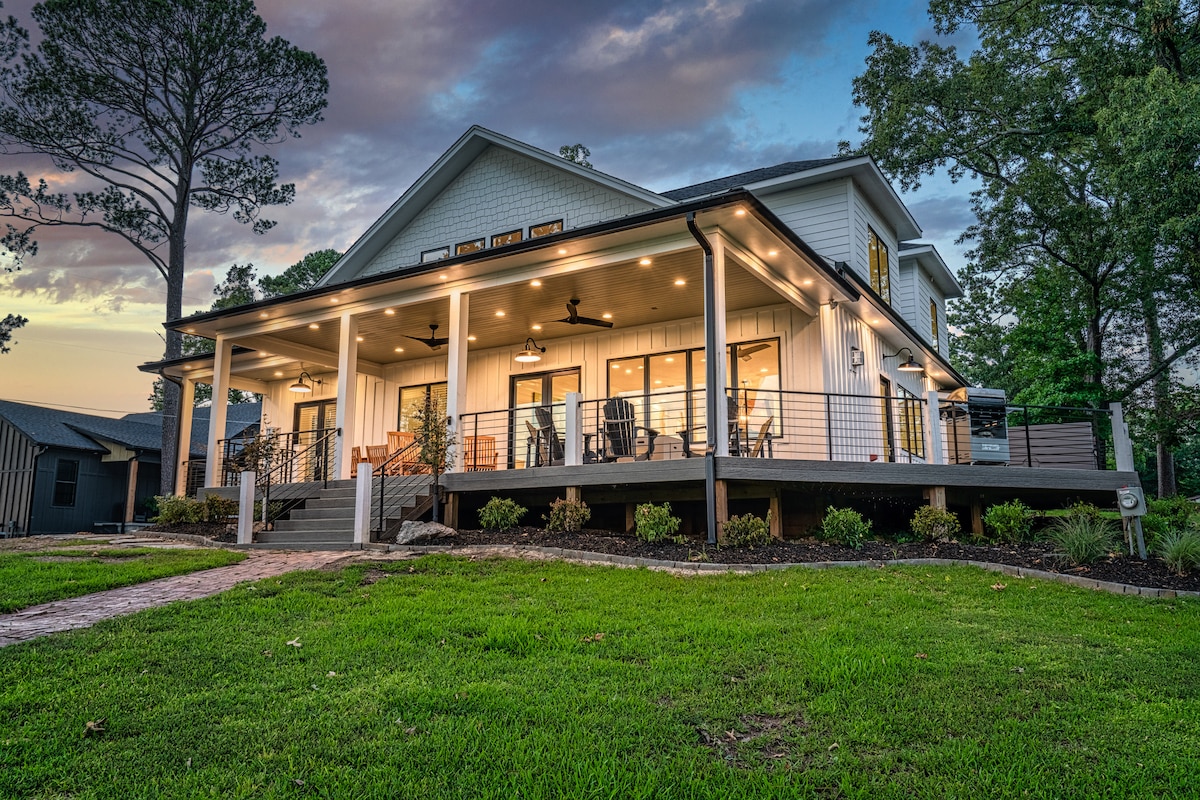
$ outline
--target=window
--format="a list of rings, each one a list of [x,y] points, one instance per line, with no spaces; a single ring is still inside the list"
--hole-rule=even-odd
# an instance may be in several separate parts
[[[398,421],[397,430],[402,431],[414,431],[416,425],[415,414],[429,402],[436,408],[446,410],[448,394],[447,383],[442,382],[404,387],[400,389]]]
[[[479,238],[470,241],[457,244],[455,248],[455,255],[462,255],[476,252],[485,249],[485,238]]]
[[[79,461],[75,460],[59,459],[56,464],[56,471],[52,502],[52,506],[65,507],[75,507],[79,466]]]
[[[519,242],[523,240],[523,231],[520,229],[517,230],[492,236],[491,243],[491,247],[499,247]]]
[[[888,252],[887,246],[872,229],[868,228],[869,240],[870,280],[871,287],[882,299],[890,304],[890,282]]]
[[[530,227],[529,236],[531,239],[562,232],[563,228],[563,221],[562,219],[535,225]]]
[[[911,456],[921,458],[925,458],[924,421],[922,410],[922,405],[918,396],[900,386],[898,390],[899,400],[899,446]]]
[[[421,263],[428,263],[447,258],[451,255],[449,246],[433,249],[422,252],[421,257]]]
[[[935,351],[939,351],[939,335],[938,308],[935,300],[931,298],[929,303],[931,324],[931,337],[930,341],[932,346]]]

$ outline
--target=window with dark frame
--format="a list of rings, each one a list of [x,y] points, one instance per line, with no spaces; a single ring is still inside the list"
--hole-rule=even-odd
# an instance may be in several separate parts
[[[563,228],[563,220],[560,219],[531,226],[529,230],[529,238],[533,239],[562,232]]]
[[[445,382],[414,385],[400,388],[397,430],[402,432],[413,431],[415,427],[415,418],[416,412],[427,404],[432,404],[436,408],[445,409],[447,405],[448,393],[448,384]]]
[[[447,245],[446,247],[436,248],[421,252],[421,263],[429,263],[447,258],[450,256],[450,249]]]
[[[912,456],[918,458],[925,458],[924,419],[922,413],[922,405],[917,395],[902,387],[898,387],[899,423],[899,444],[901,448]]]
[[[887,246],[873,230],[868,226],[870,273],[870,283],[872,288],[882,299],[890,304],[890,284],[889,255]]]
[[[505,233],[493,235],[491,238],[491,247],[499,247],[519,242],[523,240],[523,228]]]
[[[466,242],[460,243],[455,246],[455,255],[463,255],[480,251],[485,249],[486,238],[479,238]]]
[[[57,459],[52,502],[52,506],[61,507],[74,507],[76,503],[79,464],[79,460]]]

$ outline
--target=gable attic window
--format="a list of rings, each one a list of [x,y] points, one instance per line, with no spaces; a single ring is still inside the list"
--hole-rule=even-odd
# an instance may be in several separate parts
[[[938,308],[935,300],[931,298],[929,302],[931,325],[931,336],[930,343],[935,351],[939,351],[939,335],[938,312]]]
[[[493,235],[491,238],[491,247],[499,247],[519,242],[523,240],[523,229],[517,229],[517,230],[505,233]]]
[[[887,246],[873,230],[868,227],[870,271],[870,283],[872,288],[882,299],[890,304],[890,283],[888,250]]]
[[[480,251],[484,249],[486,241],[483,237],[466,242],[460,243],[455,246],[455,255],[463,255]]]
[[[56,465],[55,480],[51,505],[58,507],[74,507],[76,503],[76,495],[79,467],[79,460],[58,459]]]
[[[529,238],[532,239],[563,232],[563,220],[560,219],[531,226],[529,230]]]
[[[448,258],[450,254],[450,249],[448,246],[424,251],[421,254],[421,264],[428,263],[443,259]]]

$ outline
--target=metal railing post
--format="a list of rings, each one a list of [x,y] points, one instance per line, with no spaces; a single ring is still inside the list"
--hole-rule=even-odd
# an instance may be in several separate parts
[[[824,395],[825,416],[827,443],[827,459],[833,462],[833,441],[831,411],[831,398],[829,394]]]
[[[1028,406],[1024,406],[1023,411],[1027,457],[1027,467],[1032,469],[1033,465],[1031,439],[1031,431]]]

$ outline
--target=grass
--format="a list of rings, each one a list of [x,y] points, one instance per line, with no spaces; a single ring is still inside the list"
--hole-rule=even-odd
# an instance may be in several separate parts
[[[299,573],[0,650],[0,798],[294,797],[355,798],[1193,797],[1200,796],[1200,668],[1200,603],[1116,596],[1038,581],[1011,579],[969,568],[830,569],[684,578],[661,573],[549,563],[431,557],[416,562]],[[84,738],[85,723],[103,719],[104,733]]]
[[[218,549],[166,549],[150,548],[68,549],[55,546],[51,552],[0,552],[0,613],[6,613],[30,606],[194,571],[236,563],[244,558],[244,554]]]

